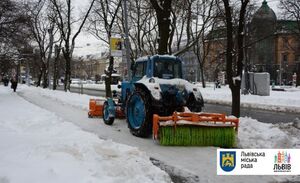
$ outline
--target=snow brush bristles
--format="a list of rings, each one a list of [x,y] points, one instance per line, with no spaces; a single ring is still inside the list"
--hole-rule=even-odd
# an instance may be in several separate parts
[[[175,128],[170,126],[161,126],[159,133],[159,141],[161,145],[184,146],[206,146],[229,147],[233,147],[235,143],[235,133],[236,133],[234,129],[230,127],[224,127],[224,128],[201,126],[203,127],[195,126],[188,126],[182,125]]]
[[[154,139],[158,140],[161,145],[180,146],[210,146],[225,147],[229,148],[235,146],[235,142],[238,126],[238,118],[226,118],[224,114],[208,113],[201,113],[197,114],[193,113],[179,113],[175,112],[172,116],[165,117],[161,117],[157,115],[153,115],[153,135]]]

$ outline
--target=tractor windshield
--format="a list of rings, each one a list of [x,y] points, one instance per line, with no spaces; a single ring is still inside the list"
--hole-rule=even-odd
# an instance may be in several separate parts
[[[181,64],[179,61],[169,60],[159,60],[154,63],[155,64],[154,71],[154,77],[157,77],[165,79],[180,78],[182,78],[181,68]]]

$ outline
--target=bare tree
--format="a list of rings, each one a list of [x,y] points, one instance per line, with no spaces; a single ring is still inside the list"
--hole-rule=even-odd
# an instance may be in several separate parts
[[[74,17],[72,9],[71,0],[66,0],[64,5],[62,1],[56,0],[51,0],[49,1],[53,4],[54,10],[57,14],[57,17],[56,22],[62,38],[63,40],[63,44],[62,53],[63,53],[66,64],[64,82],[64,89],[65,91],[70,90],[71,69],[72,55],[74,50],[76,38],[80,33],[85,23],[94,4],[95,0],[91,0],[90,4],[88,9],[84,15],[78,28],[74,34],[72,27],[73,23],[79,21],[79,20],[75,21],[71,19]]]
[[[170,43],[169,44],[169,49],[170,53],[174,51],[179,51],[181,48],[181,43],[184,38],[185,28],[187,24],[187,11],[185,11],[186,3],[188,1],[176,1],[173,5],[174,8],[172,9],[171,14],[172,19],[171,28],[171,33],[170,38],[174,44]]]
[[[29,20],[27,15],[24,10],[23,4],[10,0],[2,0],[0,3],[0,49],[1,65],[0,70],[1,68],[1,74],[8,74],[13,67],[16,67],[22,57],[21,52],[26,47],[30,47],[29,42],[30,36],[27,25],[28,20]]]
[[[21,5],[14,1],[10,0],[2,0],[0,3],[0,42],[3,43],[5,42],[8,43],[15,39],[15,36],[20,37],[23,35],[18,33],[22,33],[21,29],[25,27],[28,20],[28,16],[22,11],[22,9]]]
[[[243,66],[244,54],[243,50],[244,42],[244,30],[245,16],[249,0],[240,0],[239,16],[238,23],[238,27],[235,35],[234,36],[233,14],[232,15],[233,9],[233,3],[229,0],[222,0],[224,5],[225,14],[226,20],[226,35],[227,40],[226,57],[226,69],[227,79],[232,95],[232,115],[239,117],[240,115],[240,96],[241,82]]]
[[[168,52],[168,44],[170,40],[170,30],[171,20],[170,20],[172,8],[172,0],[150,0],[151,3],[156,13],[157,20],[158,24],[158,35],[159,33],[158,41],[159,45],[158,46],[158,54],[167,54]]]
[[[196,39],[196,43],[193,47],[193,51],[196,56],[199,66],[201,77],[202,85],[204,89],[206,87],[204,73],[204,69],[205,63],[207,60],[207,56],[208,56],[211,49],[211,43],[209,40],[207,43],[207,37],[206,37],[209,32],[212,32],[215,27],[214,25],[215,17],[214,12],[215,14],[216,1],[214,0],[206,1],[208,0],[199,0],[195,2],[194,1],[195,5],[192,7],[195,7],[193,14],[196,23],[191,25],[191,30],[192,34],[190,40],[191,38],[194,42]],[[193,20],[192,20],[188,22],[193,22]]]
[[[31,19],[29,24],[31,32],[33,36],[34,40],[37,44],[40,57],[40,71],[37,83],[37,86],[40,86],[41,80],[43,80],[43,88],[47,88],[49,83],[48,79],[49,71],[49,65],[52,54],[52,49],[55,42],[54,37],[58,30],[55,25],[56,13],[51,9],[48,0],[40,0],[36,2],[31,2],[31,4],[28,4],[27,9],[30,14]],[[59,36],[55,36],[59,38]]]
[[[122,0],[109,1],[107,0],[97,0],[95,8],[92,9],[91,15],[88,20],[89,23],[88,28],[89,32],[91,32],[94,36],[108,44],[109,46],[110,40],[113,34],[120,34],[120,31],[116,25],[118,10],[120,9]],[[106,97],[110,97],[112,96],[111,87],[111,76],[113,72],[114,63],[114,59],[113,56],[109,55],[109,65],[107,71],[106,69],[106,74],[107,76],[105,80],[106,92]]]
[[[129,34],[131,46],[130,45],[131,51],[131,58],[134,59],[141,56],[156,53],[155,48],[157,32],[157,22],[154,15],[155,13],[151,6],[150,2],[144,1],[134,0],[128,2],[129,11],[129,24],[130,30]],[[122,27],[119,28],[124,32],[124,25],[125,25],[124,21],[123,17],[119,17]]]
[[[279,6],[283,11],[283,15],[288,19],[290,19],[296,21],[297,25],[297,27],[296,27],[298,30],[294,32],[298,34],[300,40],[300,1],[298,0],[290,0],[288,1],[284,0],[280,0],[280,4]]]

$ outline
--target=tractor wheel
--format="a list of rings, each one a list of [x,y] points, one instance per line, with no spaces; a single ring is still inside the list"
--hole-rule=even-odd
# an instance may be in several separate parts
[[[105,101],[103,105],[103,119],[104,123],[108,125],[112,125],[114,121],[114,117],[109,116],[109,105],[107,101]]]
[[[188,109],[192,112],[201,112],[202,110],[202,106],[198,104],[198,103],[195,98],[194,95],[190,95],[188,100],[187,105]]]
[[[150,107],[149,95],[144,91],[137,89],[130,95],[127,101],[126,106],[126,112],[128,127],[129,127],[132,134],[139,137],[148,137],[152,132],[152,113]]]

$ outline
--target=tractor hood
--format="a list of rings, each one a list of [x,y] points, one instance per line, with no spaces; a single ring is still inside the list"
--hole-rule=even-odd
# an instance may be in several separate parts
[[[179,93],[183,95],[183,97],[188,95],[192,93],[194,94],[196,100],[203,100],[200,90],[193,84],[183,79],[175,78],[177,79],[163,79],[155,77],[150,78],[144,77],[140,80],[136,82],[145,85],[151,93],[152,97],[156,100],[160,100],[162,97],[162,93],[166,92],[170,92],[171,94],[175,94]]]

